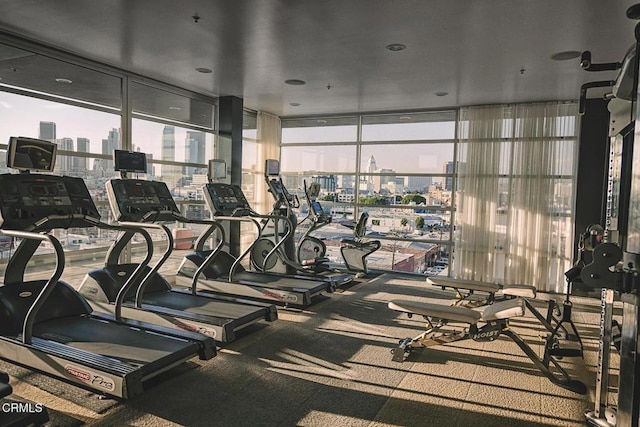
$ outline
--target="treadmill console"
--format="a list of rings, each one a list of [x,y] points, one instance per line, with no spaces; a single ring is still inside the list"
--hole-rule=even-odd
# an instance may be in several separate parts
[[[77,227],[81,228],[96,226],[95,221],[100,220],[100,215],[93,201],[84,181],[80,178],[39,174],[1,174],[0,179],[0,228],[10,230],[21,230],[40,231],[61,228]],[[35,224],[45,218],[50,219],[39,226]]]
[[[165,182],[134,179],[111,179],[106,185],[108,198],[114,217],[118,221],[140,222],[145,221],[175,221],[181,214]]]
[[[252,210],[247,200],[240,187],[241,186],[221,183],[207,183],[203,188],[206,201],[214,216],[237,216],[239,212],[244,215]]]

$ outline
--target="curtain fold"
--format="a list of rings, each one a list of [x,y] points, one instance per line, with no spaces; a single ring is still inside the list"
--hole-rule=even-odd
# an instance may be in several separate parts
[[[458,197],[455,252],[453,266],[453,275],[460,278],[510,284],[532,284],[539,290],[562,292],[565,286],[564,272],[571,267],[573,242],[573,218],[577,119],[577,105],[573,103],[545,103],[508,106],[474,107],[460,110],[460,133]]]
[[[268,159],[280,160],[280,150],[282,130],[281,125],[281,121],[279,117],[268,113],[258,112],[257,117],[257,132],[256,136],[257,142],[255,187],[255,210],[260,213],[266,214],[271,211],[274,202],[272,196],[268,193],[266,184],[264,181],[264,173],[265,161]]]

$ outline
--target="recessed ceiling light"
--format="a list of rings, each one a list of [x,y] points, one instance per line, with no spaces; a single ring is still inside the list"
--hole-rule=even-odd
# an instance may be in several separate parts
[[[55,78],[55,81],[59,83],[69,84],[73,83],[72,80],[64,78]]]
[[[296,102],[292,102],[290,103],[288,104],[295,107],[296,106],[300,106],[301,104]]]
[[[435,95],[439,97],[442,97],[448,95],[448,92],[440,91],[442,92],[436,92]]]
[[[203,67],[199,67],[195,69],[195,70],[201,73],[208,74],[214,72],[211,69]]]
[[[559,61],[570,60],[578,58],[581,56],[582,52],[576,51],[561,51],[563,52],[558,52],[551,55],[551,59],[554,60]]]
[[[401,116],[400,115],[399,120],[411,120],[411,116]]]
[[[327,120],[324,120],[320,119],[322,120],[317,120],[317,123],[322,124],[326,124],[327,122]]]
[[[285,83],[289,85],[305,85],[306,83],[305,81],[298,79],[287,79],[289,80],[285,80]]]
[[[406,49],[406,45],[397,43],[393,43],[395,44],[390,44],[386,46],[386,49],[390,51],[395,52],[401,51]]]

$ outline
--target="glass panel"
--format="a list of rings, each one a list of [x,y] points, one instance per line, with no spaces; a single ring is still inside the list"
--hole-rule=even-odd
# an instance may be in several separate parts
[[[0,61],[2,65],[0,69],[0,86],[8,85],[46,94],[118,109],[121,109],[121,78],[104,73],[3,44],[0,44]]]
[[[342,118],[320,118],[308,119],[282,120],[282,144],[293,143],[335,142],[357,141],[357,118],[353,117],[344,117]]]
[[[167,125],[134,118],[132,128],[132,140],[134,150],[146,153],[150,161],[147,172],[155,179],[164,181],[179,199],[191,199],[202,200],[201,187],[207,180],[207,159],[213,158],[214,140],[213,134],[171,125]],[[151,163],[156,160],[192,163],[199,166],[183,166]]]
[[[374,145],[363,145],[361,149],[361,157],[360,168],[363,173],[426,173],[430,174],[447,173],[453,173],[453,161],[454,143],[426,143],[424,144],[396,144]]]
[[[322,171],[322,173],[347,172],[355,170],[356,158],[356,146],[342,145],[344,146],[312,146],[282,147],[281,152],[281,170],[283,173],[296,172],[301,172],[304,174],[309,174],[318,173],[315,171]]]
[[[282,176],[283,182],[289,192],[296,195],[300,202],[300,219],[305,218],[308,211],[308,205],[304,191],[304,182],[308,186],[312,183],[320,183],[320,191],[316,200],[320,203],[325,214],[331,214],[334,219],[353,219],[354,185],[355,179],[355,175],[343,175],[308,173],[300,173],[298,174],[286,174]]]
[[[369,268],[408,272],[429,275],[448,275],[449,251],[449,247],[434,244],[387,240],[381,240],[382,245],[380,249],[370,255],[367,259]]]
[[[375,237],[394,238],[399,238],[423,241],[448,241],[450,238],[451,226],[450,228],[451,210],[421,209],[423,208],[410,209],[395,207],[384,208],[361,205],[360,210],[368,212],[369,216],[368,229],[369,230],[367,236]]]
[[[389,115],[366,116],[363,118],[362,135],[362,141],[386,141],[451,139],[455,139],[455,121],[456,115],[454,111],[443,111],[445,112],[422,113],[412,113]]]
[[[436,206],[449,207],[451,203],[451,193],[453,185],[453,176],[431,176],[425,175],[419,176],[385,175],[361,175],[360,186],[360,202],[367,204],[383,204],[387,205],[402,204],[406,205],[411,204],[427,206]]]
[[[112,155],[112,151],[102,151],[106,142],[116,147],[120,145],[120,115],[107,113],[0,91],[0,143],[7,143],[10,136],[25,136],[58,142],[60,150],[105,154]],[[95,161],[89,161],[86,167],[102,169]]]
[[[215,107],[212,103],[199,100],[142,84],[133,81],[130,86],[133,112],[136,113],[202,127],[212,130],[214,127]]]

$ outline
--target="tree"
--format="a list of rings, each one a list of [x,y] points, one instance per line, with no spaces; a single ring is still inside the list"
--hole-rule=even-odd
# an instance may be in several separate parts
[[[413,194],[409,194],[403,197],[401,203],[404,204],[409,204],[413,202],[418,205],[421,204],[426,204],[426,198],[419,194],[415,193]]]
[[[401,222],[402,227],[406,227],[407,223],[408,225],[408,220],[407,218],[403,218],[402,217]]]
[[[371,205],[386,205],[387,203],[387,199],[383,197],[360,197],[359,200],[360,204]]]
[[[421,229],[424,227],[425,221],[423,217],[419,216],[415,218],[415,225],[417,229]]]

